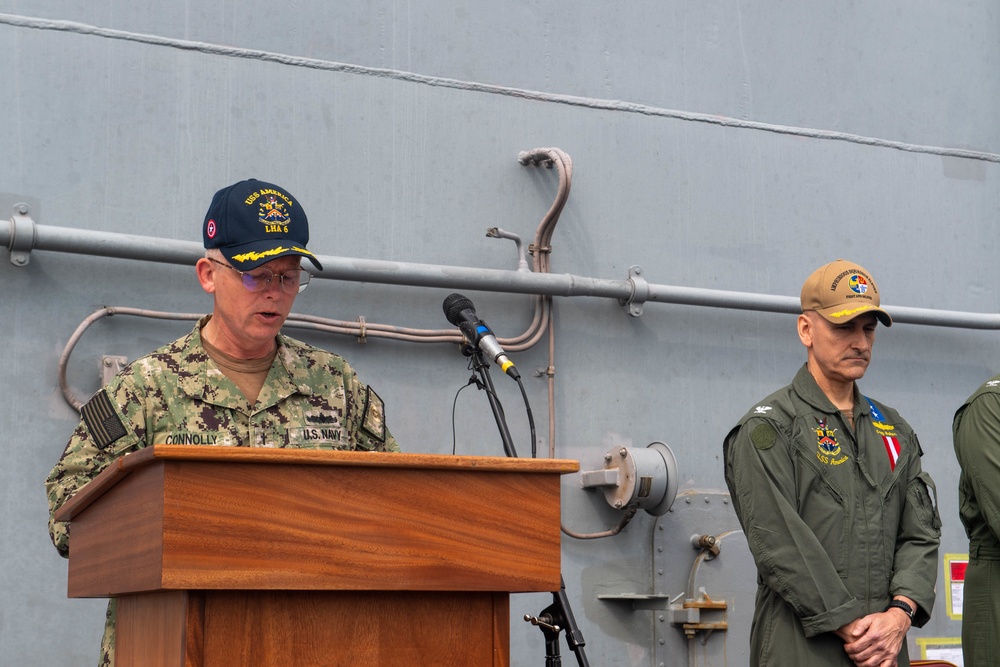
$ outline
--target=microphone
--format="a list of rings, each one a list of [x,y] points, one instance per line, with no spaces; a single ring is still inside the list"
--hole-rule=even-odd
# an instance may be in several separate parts
[[[448,321],[452,324],[459,327],[472,345],[478,348],[500,366],[505,373],[516,380],[520,378],[519,373],[512,362],[508,358],[493,333],[485,323],[478,318],[473,303],[461,294],[453,293],[443,301],[443,311]]]

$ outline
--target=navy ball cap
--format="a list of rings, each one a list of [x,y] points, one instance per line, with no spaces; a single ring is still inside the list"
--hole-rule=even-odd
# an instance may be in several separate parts
[[[295,254],[308,258],[320,271],[322,266],[313,253],[306,249],[309,237],[307,216],[299,203],[285,188],[255,179],[248,179],[219,190],[214,196],[205,218],[203,228],[204,247],[219,249],[232,266],[241,271],[251,270],[267,262],[283,256]]]

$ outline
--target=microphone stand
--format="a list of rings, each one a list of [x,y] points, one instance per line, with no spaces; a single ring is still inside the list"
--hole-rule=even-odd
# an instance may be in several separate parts
[[[552,593],[554,603],[542,610],[539,617],[525,615],[524,620],[540,628],[546,640],[546,667],[560,667],[562,663],[559,649],[558,636],[562,630],[566,629],[566,640],[569,647],[575,654],[579,667],[589,667],[589,662],[585,650],[585,641],[576,621],[566,595],[564,580],[561,576],[560,590]]]
[[[518,458],[517,454],[512,441],[502,408],[497,398],[492,380],[489,374],[489,368],[488,364],[479,348],[468,345],[463,351],[473,358],[473,366],[474,372],[478,373],[482,379],[482,385],[486,391],[488,400],[498,426],[506,456],[513,458]]]
[[[575,654],[579,667],[590,667],[585,650],[585,640],[575,620],[565,589],[565,580],[560,576],[560,590],[552,593],[553,603],[544,609],[538,617],[525,615],[524,620],[540,628],[545,637],[546,647],[546,667],[561,667],[561,660],[558,637],[561,630],[566,629],[566,640],[569,647]],[[478,346],[471,344],[463,347],[463,353],[472,357],[474,372],[478,373],[482,380],[480,387],[486,389],[488,399],[500,432],[506,455],[511,458],[517,458],[502,408],[496,396],[489,372],[489,366]]]

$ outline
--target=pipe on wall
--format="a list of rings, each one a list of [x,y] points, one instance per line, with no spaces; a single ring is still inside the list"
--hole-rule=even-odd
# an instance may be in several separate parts
[[[319,255],[324,270],[313,274],[319,278],[409,286],[460,289],[553,296],[611,298],[627,304],[635,295],[635,283],[632,279],[616,280],[573,275],[426,264]],[[31,223],[27,231],[22,221],[15,233],[15,224],[12,219],[7,226],[0,225],[0,245],[5,247],[79,254],[135,260],[192,265],[205,253],[200,243],[145,236],[77,229]],[[800,313],[799,299],[795,297],[655,284],[645,284],[645,302],[792,314]],[[1000,330],[1000,314],[953,311],[896,306],[884,306],[896,323],[985,330]]]

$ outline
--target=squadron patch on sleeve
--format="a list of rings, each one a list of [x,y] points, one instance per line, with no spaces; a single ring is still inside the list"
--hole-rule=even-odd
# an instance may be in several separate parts
[[[104,450],[111,444],[128,433],[117,414],[111,401],[106,391],[102,389],[89,400],[81,409],[81,414],[99,449]]]
[[[362,428],[380,442],[384,443],[386,436],[386,429],[384,417],[384,405],[382,399],[369,387],[367,386]]]
[[[769,449],[774,445],[776,438],[776,431],[773,425],[767,422],[756,425],[750,435],[750,440],[758,450],[764,450]]]

